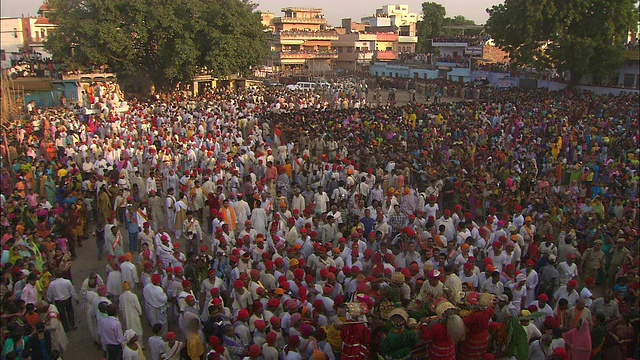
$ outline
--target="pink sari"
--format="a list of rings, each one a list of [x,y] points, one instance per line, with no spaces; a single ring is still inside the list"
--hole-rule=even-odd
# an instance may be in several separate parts
[[[563,335],[569,355],[571,360],[576,360],[589,359],[591,354],[592,346],[590,331],[588,323],[583,321],[579,328],[574,328]]]

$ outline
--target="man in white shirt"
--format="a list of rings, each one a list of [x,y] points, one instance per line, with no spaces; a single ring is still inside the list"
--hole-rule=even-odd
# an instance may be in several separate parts
[[[432,195],[430,197],[429,195],[429,200],[428,204],[425,205],[423,209],[425,213],[425,217],[428,219],[432,217],[437,220],[437,211],[439,210],[439,206],[436,201],[437,201],[437,197]]]
[[[500,272],[496,269],[492,274],[491,279],[489,279],[483,284],[482,288],[482,292],[487,292],[497,296],[502,295],[504,291],[504,287],[500,279]]]
[[[106,160],[102,158],[102,155],[100,154],[99,153],[98,158],[94,164],[95,169],[97,174],[101,176],[105,175],[104,174],[105,169],[106,170],[108,166]]]
[[[575,263],[575,255],[570,253],[566,255],[566,260],[558,264],[556,268],[559,273],[558,282],[560,287],[566,285],[569,280],[574,279],[578,276],[578,271],[577,266]]]
[[[48,288],[46,296],[48,301],[55,304],[60,314],[61,321],[66,332],[75,328],[74,310],[72,300],[75,300],[78,304],[78,300],[76,292],[70,280],[63,278],[61,273],[58,269],[53,275],[54,280],[51,281]]]
[[[316,213],[322,214],[323,213],[327,212],[329,208],[329,198],[326,192],[324,192],[323,188],[324,187],[320,186],[318,187],[318,191],[314,196],[314,202],[316,205]]]
[[[580,298],[585,299],[585,303],[587,307],[590,307],[595,299],[595,297],[592,292],[591,289],[596,286],[595,285],[595,279],[591,277],[589,277],[584,280],[585,284],[583,288],[580,292]]]
[[[139,279],[136,267],[131,261],[132,259],[132,254],[128,251],[125,255],[125,261],[120,265],[120,269],[122,277],[123,282],[126,281],[133,286],[137,286]]]
[[[544,322],[547,317],[553,317],[554,315],[553,310],[548,303],[549,297],[545,294],[539,294],[538,299],[531,302],[530,306],[536,306],[538,309],[538,311],[544,313],[545,315],[534,320],[535,324],[538,328],[538,329],[542,329]]]
[[[561,299],[564,298],[568,301],[570,307],[575,306],[576,301],[579,297],[578,293],[575,289],[577,286],[577,280],[569,280],[565,286],[561,286],[553,295],[555,304]]]

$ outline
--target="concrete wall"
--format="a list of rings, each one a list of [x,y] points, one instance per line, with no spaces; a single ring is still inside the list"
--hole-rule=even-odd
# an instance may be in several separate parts
[[[436,70],[416,69],[410,69],[410,77],[412,78],[427,79],[436,79],[438,76],[438,71]]]
[[[632,76],[634,81],[631,86],[637,90],[640,86],[640,67],[638,61],[633,61],[629,60],[619,69],[618,86],[625,86],[625,76]]]
[[[521,78],[513,78],[507,73],[497,73],[486,71],[471,71],[467,68],[454,68],[446,72],[446,78],[453,81],[460,81],[461,77],[463,82],[472,82],[478,80],[486,80],[494,86],[498,88],[519,87]],[[381,63],[377,63],[370,66],[370,75],[380,77],[432,79],[443,77],[441,72],[437,70],[432,70],[412,68],[405,66]],[[618,88],[612,88],[597,86],[580,85],[575,88],[593,92],[598,95],[611,94],[618,95],[624,93],[640,93],[640,89]],[[546,88],[552,91],[558,91],[566,88],[567,84],[553,81],[538,80],[536,84],[537,88]]]
[[[611,88],[596,86],[585,86],[581,85],[576,87],[576,88],[590,91],[598,95],[602,95],[611,94],[615,95],[626,94],[639,94],[640,90],[636,89],[622,88]]]

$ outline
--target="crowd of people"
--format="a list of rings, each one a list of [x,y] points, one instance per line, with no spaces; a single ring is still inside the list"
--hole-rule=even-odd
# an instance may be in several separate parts
[[[518,359],[638,359],[638,111],[638,95],[601,96],[575,91],[551,92],[513,89],[482,92],[473,100],[454,103],[383,104],[379,101],[360,101],[362,93],[337,91],[330,100],[316,93],[271,89],[217,89],[195,97],[179,93],[130,102],[126,113],[118,113],[109,101],[99,113],[88,115],[65,108],[31,109],[29,119],[12,122],[2,142],[1,215],[2,273],[0,286],[3,345],[1,359],[61,359],[69,354],[67,334],[85,322],[98,350],[107,360],[176,359]],[[100,262],[100,270],[78,279],[72,261],[81,256]],[[96,242],[97,254],[88,250],[87,241]]]

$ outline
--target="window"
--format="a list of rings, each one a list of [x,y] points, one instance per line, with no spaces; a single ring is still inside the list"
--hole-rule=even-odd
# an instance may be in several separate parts
[[[2,61],[6,61],[6,54],[5,50],[0,50],[0,60]]]
[[[635,84],[634,84],[636,76],[633,74],[626,73],[625,75],[624,73],[624,84],[623,86],[627,88],[633,88]]]

